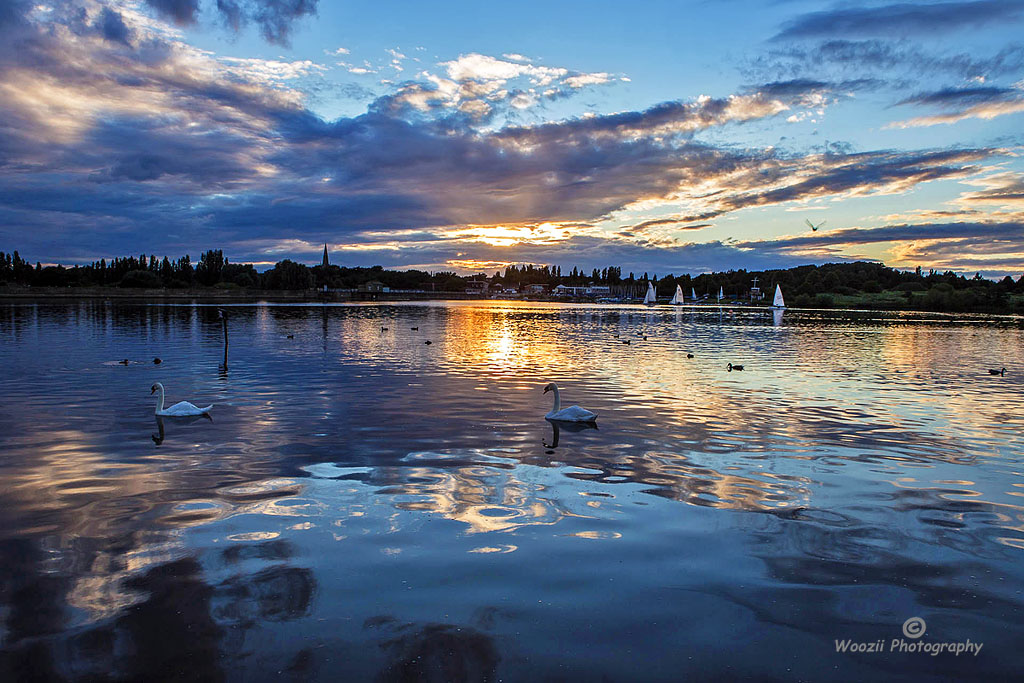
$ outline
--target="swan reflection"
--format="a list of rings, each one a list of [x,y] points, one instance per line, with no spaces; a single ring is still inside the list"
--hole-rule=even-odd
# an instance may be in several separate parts
[[[165,419],[176,425],[185,425],[193,423],[200,420],[206,420],[212,422],[213,418],[208,414],[204,413],[199,415],[179,417],[165,417],[159,415],[155,416],[158,432],[157,434],[151,434],[152,439],[156,445],[162,444],[165,438]]]
[[[567,422],[546,418],[547,422],[551,425],[553,431],[551,444],[542,442],[545,448],[553,448],[557,447],[559,443],[560,431],[564,430],[568,432],[578,432],[586,430],[598,430],[596,422]]]

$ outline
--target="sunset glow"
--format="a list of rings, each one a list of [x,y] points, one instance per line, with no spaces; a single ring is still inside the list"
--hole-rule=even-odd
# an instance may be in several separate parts
[[[1018,43],[1022,6],[1005,0],[927,3],[912,11],[897,3],[842,9],[819,3],[672,5],[653,0],[641,9],[551,7],[541,27],[529,5],[508,16],[451,6],[440,22],[433,7],[404,7],[400,24],[367,7],[336,3],[223,3],[164,0],[75,0],[51,5],[14,2],[0,23],[0,109],[6,124],[0,139],[0,241],[35,260],[71,265],[125,253],[192,254],[218,247],[234,262],[317,261],[325,242],[349,265],[474,271],[516,262],[590,268],[619,264],[627,271],[691,273],[870,258],[893,266],[979,271],[992,279],[1024,272],[1022,125],[1024,108],[1024,49]],[[661,14],[688,17],[669,40],[638,40]],[[810,235],[803,225],[808,215],[829,226]]]

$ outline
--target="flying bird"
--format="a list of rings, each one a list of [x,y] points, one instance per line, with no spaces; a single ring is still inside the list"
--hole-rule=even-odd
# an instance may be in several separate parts
[[[822,220],[818,225],[814,225],[812,222],[805,218],[805,223],[813,230],[811,231],[816,231],[828,221]]]

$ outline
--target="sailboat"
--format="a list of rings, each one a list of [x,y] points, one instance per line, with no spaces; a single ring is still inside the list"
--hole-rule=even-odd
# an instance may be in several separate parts
[[[776,288],[773,303],[771,307],[781,309],[786,307],[780,285],[776,284]]]
[[[681,286],[677,284],[675,292],[670,302],[669,303],[673,305],[679,305],[684,303],[684,296],[681,289]]]
[[[720,289],[718,294],[717,299],[720,303],[724,296],[724,292],[722,287],[720,285]]]
[[[698,301],[697,300],[697,297],[694,289],[691,286],[691,297],[694,302]]]
[[[648,285],[648,289],[645,297],[643,303],[647,305],[654,305],[656,302],[656,294],[652,283],[649,280]]]

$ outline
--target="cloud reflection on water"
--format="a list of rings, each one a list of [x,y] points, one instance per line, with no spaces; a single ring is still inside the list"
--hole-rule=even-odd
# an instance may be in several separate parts
[[[1007,577],[1002,586],[1019,585],[1014,563],[1024,543],[1020,498],[1020,449],[1019,380],[977,378],[983,354],[1023,367],[1020,325],[934,322],[788,311],[780,326],[763,312],[671,311],[499,303],[231,308],[231,371],[219,374],[223,338],[214,308],[79,305],[19,307],[0,317],[5,404],[0,409],[4,504],[0,509],[0,556],[18,572],[2,579],[6,652],[42,647],[31,661],[61,661],[63,642],[87,633],[150,628],[174,602],[171,584],[181,580],[200,606],[184,617],[209,630],[211,650],[239,657],[271,634],[281,634],[273,665],[317,668],[316,648],[294,652],[319,619],[328,619],[353,642],[390,643],[365,660],[366,671],[380,671],[381,656],[400,662],[467,622],[443,617],[434,608],[492,607],[499,589],[479,578],[478,597],[460,596],[448,581],[485,565],[517,601],[551,582],[582,605],[598,604],[592,580],[632,576],[622,593],[651,606],[670,573],[649,568],[647,556],[669,556],[680,567],[696,560],[676,535],[693,532],[718,570],[689,567],[711,598],[752,610],[763,624],[792,625],[782,608],[815,601],[808,635],[830,619],[854,624],[844,592],[870,578],[878,604],[896,590],[905,606],[957,609],[1001,625],[1020,601],[994,580],[977,589],[993,606],[966,597],[967,571]],[[217,403],[217,420],[167,429],[159,449],[152,441],[152,406],[144,390],[157,378]],[[552,379],[601,416],[600,430],[553,431],[539,388]],[[375,614],[360,594],[381,595],[403,628],[344,630]],[[97,644],[75,666],[88,673],[120,660],[127,673],[146,670]],[[106,367],[109,357],[148,357],[160,347],[161,366]],[[38,594],[48,598],[38,619],[23,617]],[[559,570],[587,566],[571,590]],[[408,606],[400,591],[416,579],[423,581]],[[489,671],[497,665],[489,654],[466,665]],[[726,373],[727,362],[746,362],[745,373]],[[740,592],[726,575],[758,589]]]

